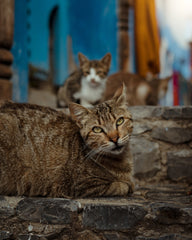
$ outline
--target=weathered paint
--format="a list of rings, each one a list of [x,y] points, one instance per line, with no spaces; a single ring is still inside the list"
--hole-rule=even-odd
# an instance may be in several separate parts
[[[90,59],[100,59],[108,52],[112,53],[111,73],[118,70],[118,49],[117,0],[85,0],[81,1],[77,0],[40,0],[25,0],[21,1],[15,1],[15,30],[14,43],[12,51],[14,55],[14,75],[13,79],[14,87],[14,100],[19,101],[27,101],[28,73],[28,63],[48,73],[50,70],[50,51],[49,47],[50,29],[50,19],[54,10],[53,31],[54,35],[53,52],[54,71],[53,78],[54,85],[61,85],[64,81],[70,72],[69,63],[69,56],[73,56],[76,65],[78,65],[77,55],[80,51]],[[69,38],[72,39],[71,53],[69,46]]]
[[[14,36],[12,50],[11,50],[14,58],[12,67],[13,71],[12,81],[13,83],[13,100],[17,102],[26,102],[28,98],[28,67],[27,46],[27,13],[26,9],[27,9],[26,1],[20,1],[15,1],[14,32]]]
[[[117,0],[96,0],[92,1],[88,0],[80,1],[74,0],[70,0],[69,13],[70,11],[69,19],[70,27],[69,29],[72,40],[73,52],[76,62],[78,62],[77,55],[79,51],[86,55],[90,59],[98,59],[104,56],[109,51],[112,55],[111,72],[117,71],[118,67],[118,33],[117,4]]]
[[[112,61],[111,70],[113,72],[117,70],[117,40],[117,0],[105,0],[107,1],[99,0],[95,1],[85,0],[81,1],[75,0],[48,0],[50,1],[42,0],[34,0],[29,2],[28,7],[30,9],[31,13],[29,17],[30,27],[28,30],[28,34],[30,39],[28,46],[30,52],[29,63],[44,70],[49,71],[49,22],[51,13],[56,6],[57,8],[57,12],[55,17],[54,44],[54,70],[55,68],[54,83],[59,86],[69,74],[69,69],[68,62],[69,58],[68,37],[70,36],[72,40],[72,51],[76,64],[78,64],[77,56],[78,52],[83,52],[89,59],[95,59],[103,57],[107,52],[111,52],[113,57]]]

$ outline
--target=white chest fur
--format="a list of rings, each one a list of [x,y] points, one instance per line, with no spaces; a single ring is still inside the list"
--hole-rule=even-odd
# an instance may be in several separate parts
[[[100,100],[105,89],[106,83],[106,79],[101,78],[100,76],[96,74],[96,72],[94,68],[92,68],[91,67],[90,72],[87,76],[83,76],[81,80],[81,87],[80,91],[75,94],[74,97],[80,99],[80,104],[86,107],[89,107],[96,102]]]

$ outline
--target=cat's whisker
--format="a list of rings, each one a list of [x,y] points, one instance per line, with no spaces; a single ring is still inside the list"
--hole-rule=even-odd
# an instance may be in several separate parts
[[[85,156],[85,160],[87,160],[95,155],[95,149],[94,151],[93,149],[89,151]]]
[[[103,157],[105,153],[102,149],[98,154],[95,160],[94,159],[95,162],[99,162],[102,157]]]
[[[123,143],[128,141],[130,138],[130,137],[131,136],[127,135],[125,136],[122,138],[121,139],[122,144]]]

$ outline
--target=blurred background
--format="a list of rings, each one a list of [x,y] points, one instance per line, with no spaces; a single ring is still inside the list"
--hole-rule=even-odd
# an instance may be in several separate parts
[[[145,77],[147,73],[157,74],[161,78],[172,75],[167,94],[160,104],[165,106],[186,105],[191,105],[192,101],[192,0],[142,0],[48,0],[0,0],[0,99],[11,99],[16,102],[27,102],[56,107],[56,92],[59,86],[63,84],[68,75],[78,66],[77,53],[81,52],[90,59],[100,59],[109,51],[112,55],[110,74],[119,71],[135,73]]]

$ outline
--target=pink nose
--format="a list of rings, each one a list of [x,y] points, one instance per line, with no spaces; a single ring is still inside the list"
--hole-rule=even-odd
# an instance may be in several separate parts
[[[117,142],[119,138],[118,136],[112,136],[110,140],[115,143],[117,143]]]
[[[91,80],[91,83],[96,83],[95,79],[93,77]]]

